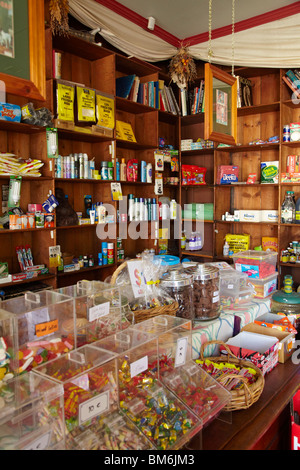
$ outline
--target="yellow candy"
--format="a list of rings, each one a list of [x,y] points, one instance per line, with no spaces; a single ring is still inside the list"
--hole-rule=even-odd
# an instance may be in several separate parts
[[[19,360],[23,359],[23,352],[19,350],[18,355]]]
[[[6,373],[6,369],[4,368],[0,368],[0,379],[1,381],[4,377]]]

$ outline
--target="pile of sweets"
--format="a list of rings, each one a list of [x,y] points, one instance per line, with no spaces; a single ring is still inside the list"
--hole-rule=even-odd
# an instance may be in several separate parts
[[[48,340],[44,340],[29,342],[23,347],[20,348],[18,352],[18,357],[19,363],[17,373],[19,374],[30,371],[35,367],[41,364],[45,363],[62,355],[68,352],[74,348],[74,343],[73,339],[69,338],[62,338],[58,337]]]
[[[170,384],[169,388],[199,417],[204,420],[209,412],[214,412],[220,403],[219,397],[208,387],[207,389],[204,383],[198,383],[194,380],[191,377],[182,367],[178,373],[175,368],[175,361],[172,361],[172,366],[170,370],[170,357],[168,360],[167,356],[162,356],[160,359],[159,366],[160,374],[164,375],[166,371],[165,382]]]
[[[12,351],[8,346],[8,344],[6,338],[2,337],[0,337],[0,386],[4,383],[5,383],[12,378],[13,378],[13,374],[11,371],[11,363]],[[1,409],[1,405],[0,403],[0,407]]]
[[[28,158],[28,159],[17,158],[14,154],[8,153],[0,153],[0,175],[11,176],[9,175],[22,176],[40,177],[41,173],[38,170],[45,164],[40,160]]]
[[[120,405],[121,409],[158,450],[164,450],[172,448],[196,423],[196,418],[174,395],[167,392],[156,379],[152,371],[156,369],[157,363],[150,363],[148,371],[131,378],[130,373],[130,365],[126,357],[122,364],[119,372],[120,388]]]
[[[244,386],[244,381],[237,379],[236,375],[246,378],[248,385],[256,382],[257,378],[257,374],[256,370],[250,367],[240,367],[234,364],[223,362],[225,363],[214,362],[206,358],[204,361],[197,359],[196,363],[200,364],[204,371],[211,375],[215,380],[219,380],[223,376],[226,374],[228,377],[228,381],[224,384],[222,383],[226,389],[230,391],[233,390],[242,389]],[[232,374],[235,376],[231,381],[229,376]]]
[[[88,432],[80,433],[75,437],[73,446],[75,449],[79,448],[85,450],[149,450],[150,444],[145,436],[134,429],[134,425],[128,420],[125,421],[125,418],[117,411],[103,418],[100,425],[93,425],[89,427]]]

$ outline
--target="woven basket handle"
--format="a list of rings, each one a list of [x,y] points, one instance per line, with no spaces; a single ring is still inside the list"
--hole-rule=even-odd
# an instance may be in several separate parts
[[[228,346],[228,345],[223,342],[224,341],[217,340],[213,340],[202,344],[201,346],[200,353],[200,359],[202,360],[206,359],[204,357],[204,352],[207,346],[211,345],[215,344],[214,345],[218,344],[223,346],[226,350],[228,354],[228,358],[230,356],[236,359],[238,358],[232,353],[232,352]],[[224,360],[225,358],[227,356],[224,356]]]
[[[114,272],[111,278],[111,285],[115,285],[116,281],[117,278],[120,272],[127,267],[127,261],[125,261],[119,266],[118,267]]]
[[[223,375],[216,379],[219,384],[223,385],[226,389],[226,383],[235,378],[239,379],[239,380],[244,382],[245,393],[246,405],[249,406],[254,402],[254,398],[253,395],[250,390],[248,385],[248,381],[246,377],[241,376],[237,374],[233,374],[227,373]]]

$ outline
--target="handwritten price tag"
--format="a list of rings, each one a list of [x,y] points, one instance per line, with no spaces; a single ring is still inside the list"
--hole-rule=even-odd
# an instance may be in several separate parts
[[[37,324],[35,327],[35,333],[37,337],[40,337],[48,335],[57,331],[58,331],[58,321],[57,319],[55,320],[43,323]]]

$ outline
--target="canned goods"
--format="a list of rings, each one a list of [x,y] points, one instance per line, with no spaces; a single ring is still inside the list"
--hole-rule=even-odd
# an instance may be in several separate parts
[[[36,228],[43,228],[44,226],[44,213],[40,212],[36,212],[35,215],[35,224]]]
[[[290,133],[288,132],[289,133],[284,133],[283,136],[283,142],[290,142]]]
[[[283,129],[283,133],[290,133],[290,125],[288,124],[286,125],[284,125]]]

